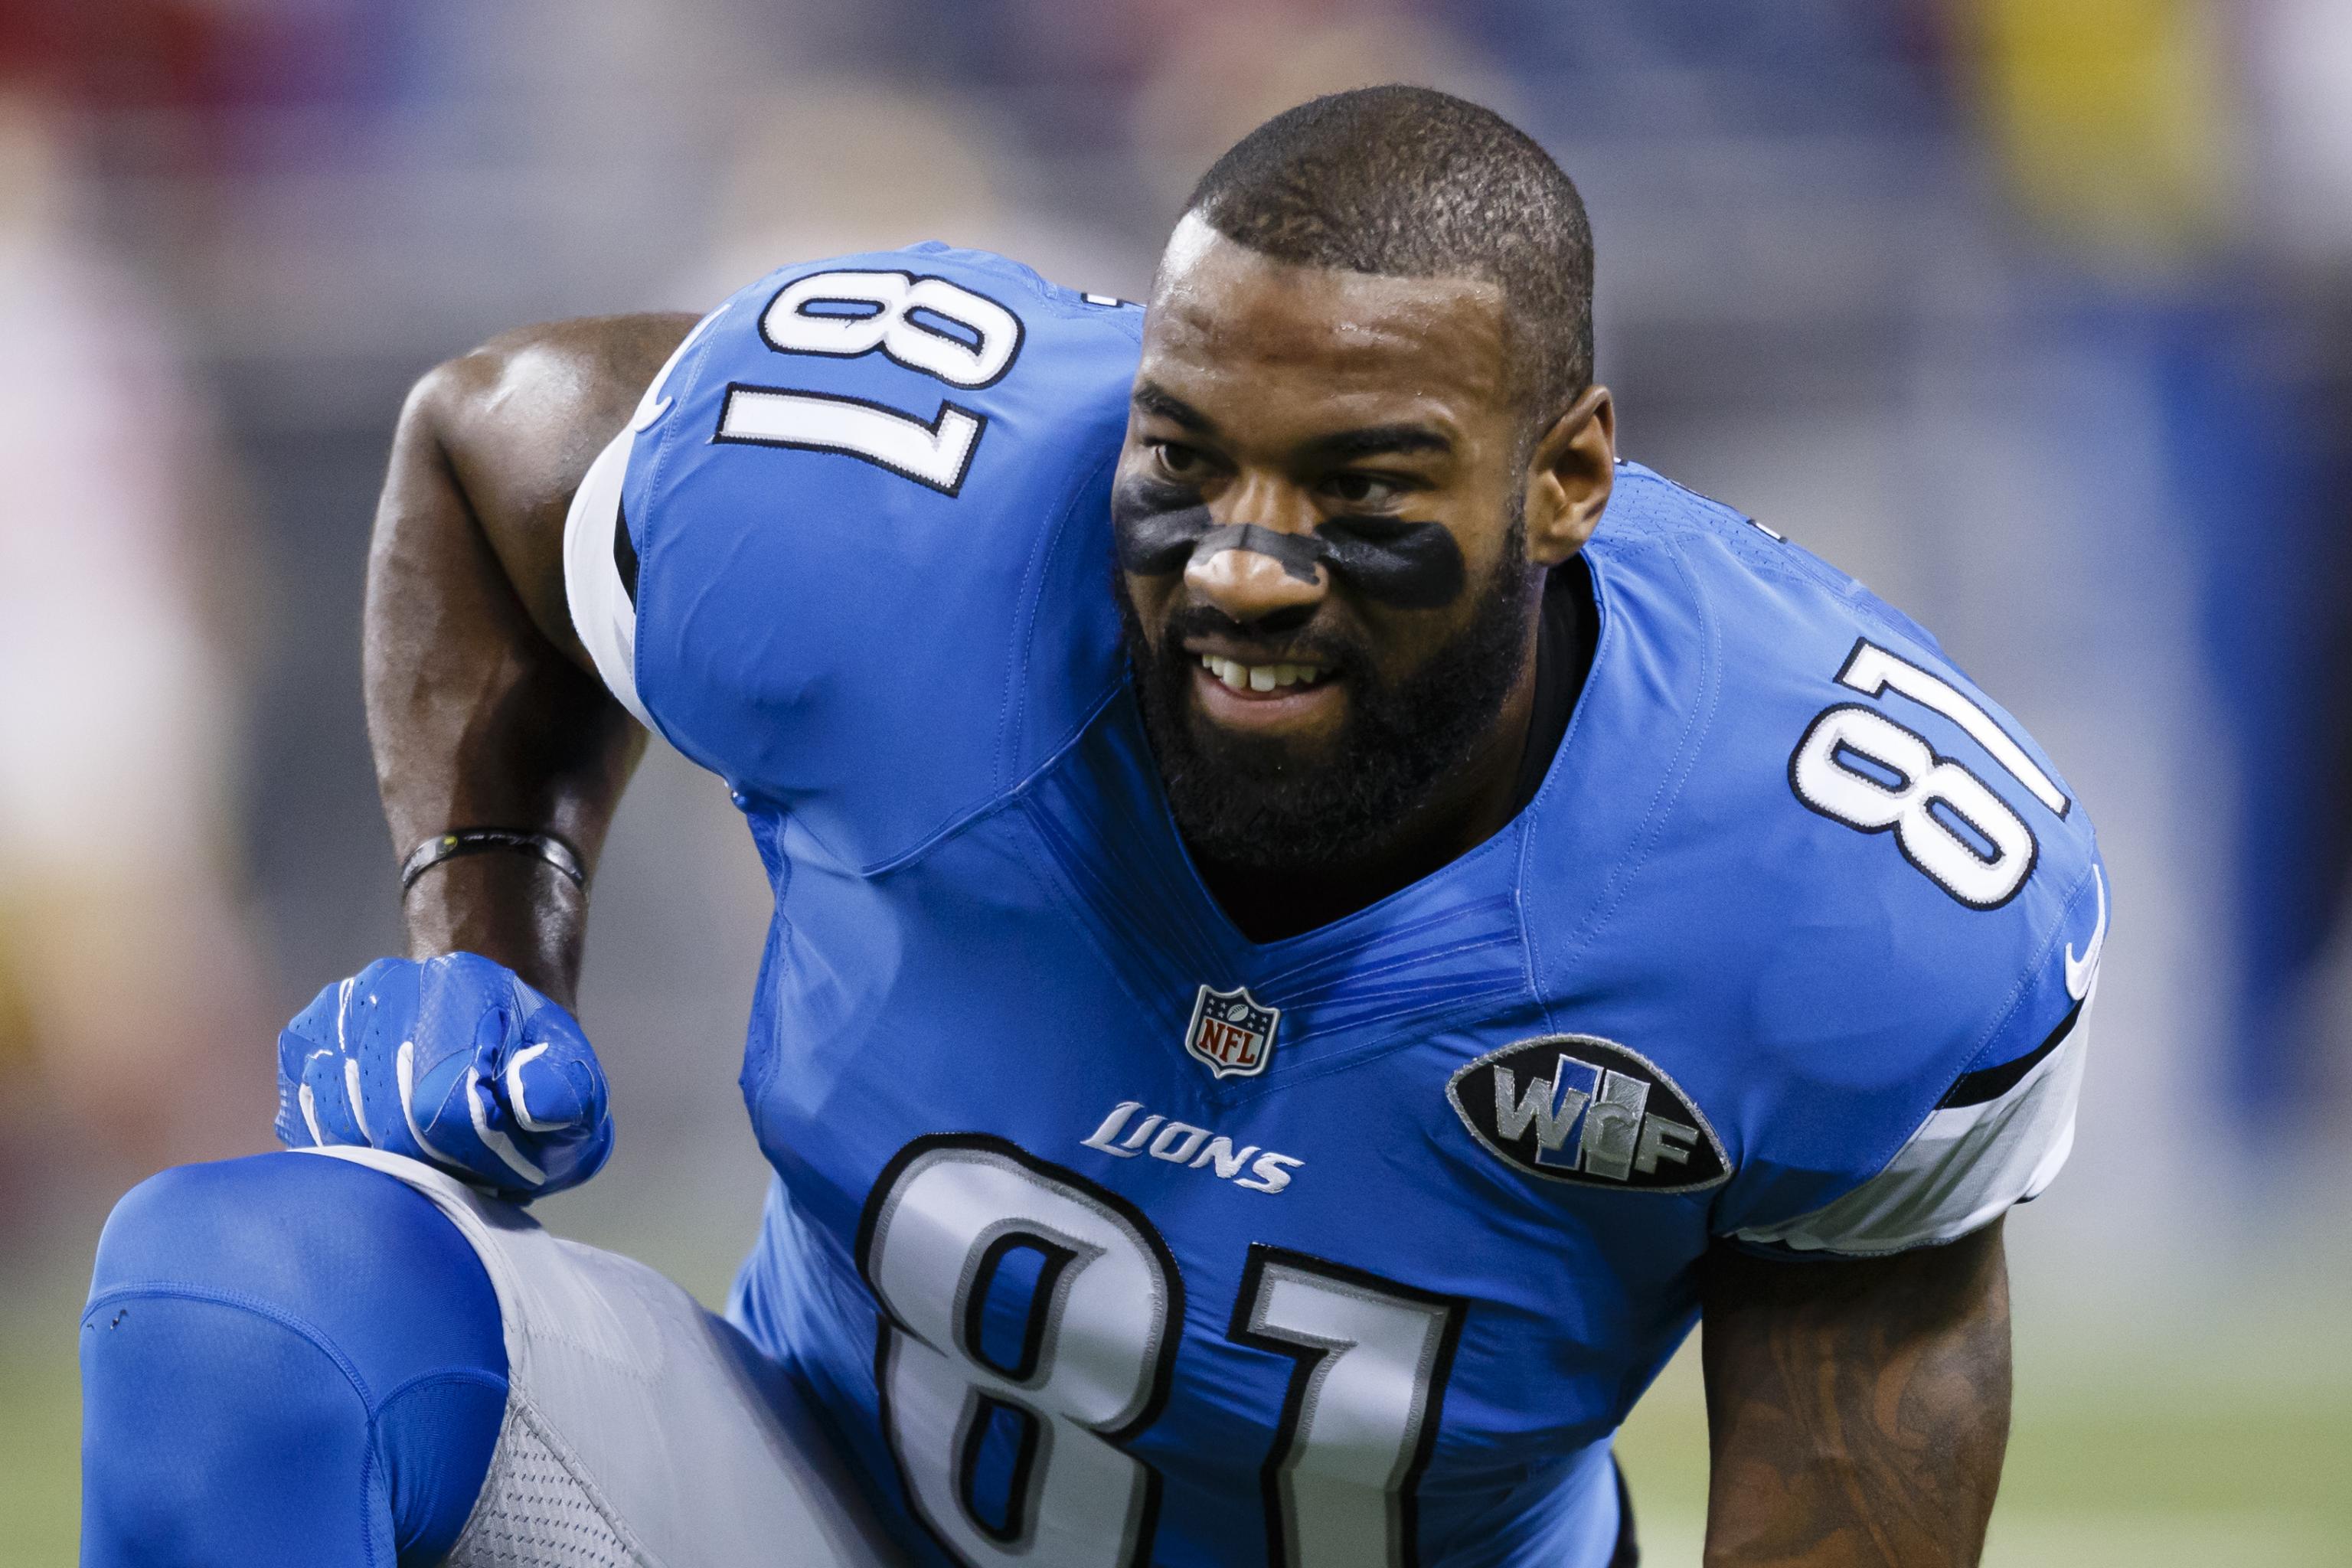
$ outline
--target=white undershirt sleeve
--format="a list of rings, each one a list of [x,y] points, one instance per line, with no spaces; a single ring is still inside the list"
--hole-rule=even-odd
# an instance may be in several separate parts
[[[566,596],[574,628],[608,689],[642,724],[659,732],[637,689],[635,679],[636,595],[634,585],[624,578],[621,563],[625,553],[634,566],[636,557],[623,513],[623,491],[635,440],[642,435],[658,441],[656,427],[675,405],[667,389],[671,376],[727,307],[699,320],[672,352],[642,395],[628,424],[601,452],[585,475],[567,513],[563,542]]]
[[[566,596],[574,628],[608,689],[642,724],[656,728],[636,690],[635,652],[636,606],[620,569],[620,553],[625,535],[621,506],[623,487],[635,436],[634,428],[624,428],[593,461],[572,500],[564,529],[563,555]]]
[[[2071,1152],[2085,1055],[2091,997],[2085,998],[2019,1077],[2000,1068],[1966,1075],[1878,1173],[1822,1208],[1778,1224],[1737,1231],[1737,1239],[1803,1252],[1870,1257],[1950,1241],[1988,1225],[2014,1205],[2035,1197],[2053,1180]]]

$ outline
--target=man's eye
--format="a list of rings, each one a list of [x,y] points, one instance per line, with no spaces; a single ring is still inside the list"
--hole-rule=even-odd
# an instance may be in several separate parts
[[[1208,465],[1202,454],[1193,448],[1171,443],[1158,443],[1155,448],[1159,465],[1169,477],[1179,479],[1196,479],[1206,475]]]
[[[1368,474],[1355,473],[1340,473],[1326,480],[1326,488],[1335,499],[1349,506],[1382,505],[1392,500],[1402,488],[1394,481]]]

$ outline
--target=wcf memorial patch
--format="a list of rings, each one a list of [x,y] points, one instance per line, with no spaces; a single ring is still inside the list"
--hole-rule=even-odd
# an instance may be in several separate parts
[[[1699,1110],[1660,1068],[1625,1047],[1589,1035],[1552,1035],[1520,1041],[1472,1060],[1452,1075],[1447,1097],[1474,1138],[1489,1152],[1523,1172],[1556,1182],[1683,1194],[1715,1186],[1728,1178],[1729,1167],[1721,1143]]]

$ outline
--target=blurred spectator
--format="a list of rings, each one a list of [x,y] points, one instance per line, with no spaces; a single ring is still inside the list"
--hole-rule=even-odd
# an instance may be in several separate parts
[[[2229,1004],[2215,1042],[2221,1099],[2253,1136],[2242,1172],[2271,1181],[2307,1177],[2307,1134],[2344,1116],[2343,1019],[2327,1006],[2331,958],[2352,892],[2352,826],[2342,807],[2352,775],[2352,430],[2345,426],[2352,352],[2325,323],[2343,318],[2352,231],[2343,200],[2352,187],[2352,12],[2332,0],[2277,0],[2230,9],[2186,0],[1971,0],[1960,8],[1986,128],[2013,199],[2061,259],[2107,281],[2071,291],[2071,331],[2094,331],[2146,390],[2155,458],[2196,543],[2206,672],[2216,685],[2228,769],[2235,873],[2228,919],[2206,923],[2200,959]]]
[[[134,1170],[261,1146],[267,1140],[272,1032],[259,1002],[256,959],[226,851],[240,746],[228,629],[252,615],[219,446],[205,401],[178,364],[178,333],[167,310],[82,232],[62,120],[27,91],[0,89],[0,342],[7,345],[9,374],[0,379],[0,469],[9,479],[0,520],[0,1158],[15,1156],[0,1200],[27,1178],[38,1155],[106,1150]]]

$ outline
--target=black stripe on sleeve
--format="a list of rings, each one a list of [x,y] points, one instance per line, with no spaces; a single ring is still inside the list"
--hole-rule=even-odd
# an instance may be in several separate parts
[[[614,562],[620,579],[632,607],[635,607],[639,562],[639,558],[629,531],[624,508],[616,506],[613,551]]]
[[[2001,1098],[2071,1035],[2082,1013],[2084,1004],[2079,999],[2039,1047],[2006,1064],[1962,1074],[1937,1104],[1937,1110],[1982,1104]]]

